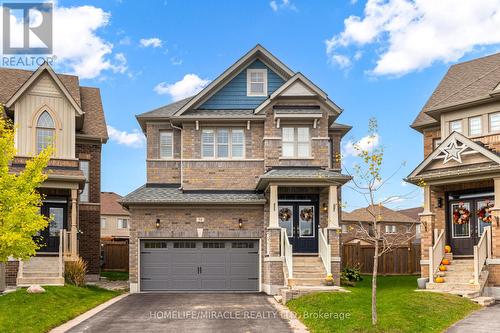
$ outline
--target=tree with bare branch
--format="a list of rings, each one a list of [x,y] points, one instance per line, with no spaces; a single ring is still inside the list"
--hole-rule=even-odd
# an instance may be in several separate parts
[[[402,196],[393,196],[383,199],[378,198],[380,191],[398,172],[405,165],[404,161],[391,175],[383,180],[382,173],[384,151],[382,146],[377,145],[377,132],[378,126],[375,118],[369,119],[368,135],[363,142],[359,141],[353,145],[354,150],[361,161],[353,165],[352,170],[344,166],[346,172],[352,177],[352,181],[347,187],[354,191],[364,198],[368,206],[365,208],[370,218],[370,223],[364,223],[360,222],[355,227],[355,237],[373,245],[374,249],[372,280],[372,324],[377,325],[377,285],[378,263],[380,257],[389,252],[402,243],[407,243],[415,237],[415,224],[411,225],[408,233],[386,234],[382,229],[383,217],[381,213],[382,206],[391,202],[396,198],[410,197],[415,191],[414,190]]]

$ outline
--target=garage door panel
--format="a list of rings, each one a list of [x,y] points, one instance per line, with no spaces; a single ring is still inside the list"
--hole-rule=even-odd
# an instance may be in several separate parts
[[[141,252],[141,263],[147,265],[161,265],[168,262],[169,260],[170,254],[167,252],[153,252],[143,251],[145,252]]]
[[[170,284],[169,289],[172,290],[201,290],[201,284],[199,279],[197,278],[185,279],[181,279],[175,278],[170,280]]]
[[[217,279],[205,278],[201,280],[203,290],[227,290],[229,289],[225,277],[221,277],[223,278]]]
[[[198,264],[200,261],[200,253],[192,252],[188,252],[188,253],[181,251],[174,251],[172,254],[172,263],[175,264],[179,263],[190,264]]]
[[[196,265],[177,264],[173,264],[172,266],[171,273],[172,276],[179,277],[186,276],[186,278],[192,278],[192,276],[198,274],[198,269]]]
[[[251,291],[258,290],[258,280],[240,279],[231,279],[230,282],[229,288],[232,290],[240,290]]]

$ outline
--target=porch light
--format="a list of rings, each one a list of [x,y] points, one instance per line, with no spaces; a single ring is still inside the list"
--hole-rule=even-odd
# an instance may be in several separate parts
[[[241,229],[243,226],[243,220],[240,218],[239,217],[238,224],[239,228]]]
[[[155,223],[156,229],[158,229],[160,228],[160,219],[156,219],[156,225]]]
[[[439,197],[437,200],[437,204],[438,208],[442,208],[443,206],[443,198]]]
[[[328,205],[325,201],[325,203],[323,203],[322,208],[323,211],[326,212],[328,211]]]

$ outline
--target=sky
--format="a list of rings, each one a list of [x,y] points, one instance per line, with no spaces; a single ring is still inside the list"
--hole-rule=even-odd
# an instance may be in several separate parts
[[[337,121],[354,126],[342,143],[345,167],[352,168],[357,159],[352,152],[352,144],[366,141],[368,120],[375,116],[378,122],[377,144],[384,148],[383,178],[397,172],[378,191],[377,200],[389,200],[389,207],[400,209],[422,205],[421,190],[402,181],[423,159],[422,135],[409,126],[446,72],[450,65],[500,51],[500,0],[357,0],[336,1],[276,0],[233,0],[205,1],[171,0],[161,1],[101,0],[97,1],[57,1],[54,16],[54,53],[57,58],[54,66],[57,71],[80,75],[81,85],[100,87],[110,139],[102,151],[102,190],[126,194],[145,183],[145,141],[135,116],[199,91],[251,48],[260,43],[293,70],[301,72],[326,92],[344,111]],[[366,206],[364,198],[349,188],[344,188],[342,199],[348,210]]]

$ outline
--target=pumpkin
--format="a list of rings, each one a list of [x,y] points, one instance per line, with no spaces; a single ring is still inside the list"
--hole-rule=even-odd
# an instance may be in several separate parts
[[[437,277],[434,279],[435,283],[444,283],[445,281],[443,277]]]
[[[448,259],[443,259],[441,263],[443,265],[449,265],[450,263]]]
[[[450,245],[446,245],[445,248],[445,253],[451,253],[451,249],[452,250]]]
[[[446,271],[447,269],[448,268],[444,265],[440,265],[439,268],[440,271]]]
[[[324,279],[327,281],[333,281],[333,275],[332,274],[328,274],[326,278]]]
[[[469,284],[475,284],[475,280],[474,279],[470,279],[472,280],[469,280]]]

